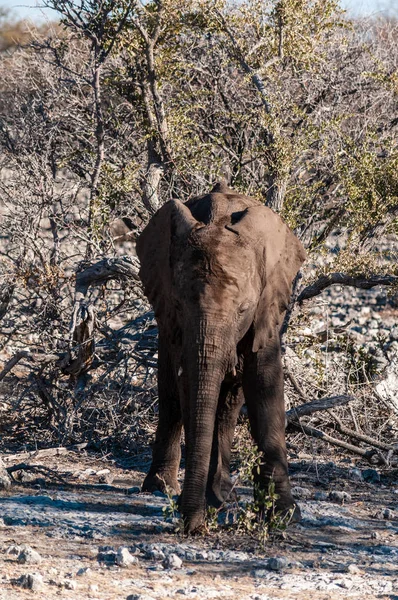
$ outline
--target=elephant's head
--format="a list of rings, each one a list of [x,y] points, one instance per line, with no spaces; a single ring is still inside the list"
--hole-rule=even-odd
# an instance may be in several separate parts
[[[210,341],[209,332],[213,330],[227,356],[223,359],[227,367],[235,368],[235,347],[248,331],[252,327],[252,351],[256,352],[276,336],[290,297],[292,282],[305,257],[304,249],[299,241],[278,216],[271,210],[261,205],[254,205],[231,213],[221,201],[216,214],[214,208],[208,224],[198,221],[187,206],[177,201],[170,203],[171,223],[170,263],[172,283],[171,288],[172,302],[176,309],[176,321],[183,329],[186,341],[191,330],[196,340],[203,341],[203,333],[207,335],[206,340]]]
[[[203,520],[204,501],[217,405],[221,384],[227,372],[234,372],[237,362],[237,344],[242,341],[250,346],[249,351],[255,352],[271,343],[279,343],[279,328],[290,297],[292,282],[304,258],[304,251],[299,241],[275,213],[254,200],[230,193],[216,193],[210,194],[207,208],[184,205],[177,201],[168,202],[157,214],[151,236],[144,230],[147,240],[140,240],[137,250],[143,266],[141,274],[147,295],[154,307],[158,322],[167,325],[175,355],[175,375],[179,383],[186,438],[186,473],[182,502],[182,510],[188,532],[194,530]]]

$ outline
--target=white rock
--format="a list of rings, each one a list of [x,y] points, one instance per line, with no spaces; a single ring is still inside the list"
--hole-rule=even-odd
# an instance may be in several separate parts
[[[22,588],[29,589],[33,591],[40,591],[43,587],[43,579],[42,575],[38,574],[24,574],[16,581]]]
[[[166,557],[166,558],[163,563],[163,567],[170,569],[178,569],[182,567],[183,561],[175,554],[173,553]]]
[[[127,547],[119,547],[119,548],[116,555],[115,561],[118,566],[123,567],[128,567],[133,564],[138,562],[138,561],[137,557],[133,556],[130,552]]]
[[[40,563],[42,559],[39,553],[27,545],[26,547],[22,549],[18,556],[18,562],[25,564],[25,563],[30,564],[35,564]]]
[[[385,370],[384,379],[378,383],[375,387],[378,394],[389,404],[396,414],[398,414],[398,359],[396,356],[391,362],[389,366]]]

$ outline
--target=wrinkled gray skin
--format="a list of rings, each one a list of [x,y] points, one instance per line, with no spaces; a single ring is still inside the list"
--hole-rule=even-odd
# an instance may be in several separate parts
[[[260,473],[255,474],[259,488],[267,489],[270,478],[274,479],[279,499],[276,508],[285,511],[294,508],[296,519],[300,514],[290,493],[285,442],[285,413],[279,331],[290,296],[292,282],[305,258],[305,252],[300,242],[276,214],[253,199],[238,194],[219,183],[208,195],[187,202],[169,201],[154,215],[137,241],[137,251],[141,264],[140,274],[146,294],[154,309],[159,329],[158,385],[159,389],[159,419],[151,467],[142,487],[147,491],[164,490],[166,486],[180,492],[177,477],[181,454],[180,443],[182,424],[185,430],[186,454],[185,480],[180,504],[187,534],[199,530],[203,524],[206,501],[218,507],[231,492],[230,455],[235,426],[242,404],[246,401],[252,435],[263,457]]]

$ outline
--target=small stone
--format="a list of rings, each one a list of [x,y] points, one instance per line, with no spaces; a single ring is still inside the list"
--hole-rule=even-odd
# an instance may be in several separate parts
[[[89,589],[90,592],[94,592],[94,593],[98,591],[99,588],[97,584],[90,584]]]
[[[109,472],[110,473],[106,473],[99,475],[99,473],[97,473],[99,483],[111,485],[109,484],[112,484],[114,480],[114,476],[113,474]]]
[[[347,492],[334,490],[330,492],[328,497],[332,502],[336,502],[342,504],[346,502],[350,502],[351,500],[351,496]]]
[[[291,490],[291,492],[294,498],[303,500],[311,498],[312,494],[311,490],[307,488],[302,487],[298,486],[294,486]]]
[[[77,576],[81,576],[89,574],[91,571],[90,567],[84,567],[79,569],[76,574]]]
[[[77,584],[76,581],[72,580],[64,580],[63,585],[64,588],[68,590],[74,590],[77,588]]]
[[[286,558],[284,557],[273,557],[269,559],[267,563],[267,567],[272,570],[277,571],[281,570],[287,567],[288,566],[288,562]]]
[[[352,468],[349,472],[349,474],[350,478],[354,481],[363,481],[362,473],[360,469],[356,468]]]
[[[253,575],[254,577],[259,579],[260,578],[268,577],[269,573],[267,570],[263,569],[256,569],[253,573]]]
[[[162,571],[164,568],[162,564],[157,563],[157,564],[152,565],[148,567],[147,566],[147,570],[152,571]]]
[[[110,473],[110,469],[106,468],[104,469],[98,470],[96,473],[96,475],[100,477],[106,475]]]
[[[357,565],[353,564],[349,564],[346,568],[346,572],[354,575],[362,573],[361,572],[361,571]]]
[[[0,489],[9,489],[11,486],[11,479],[9,475],[1,458],[0,459]]]
[[[371,531],[370,538],[373,539],[380,539],[380,534],[378,532],[374,531],[372,533]]]
[[[326,492],[322,491],[318,491],[314,493],[314,500],[319,501],[326,501],[328,498],[328,496]]]
[[[127,547],[120,547],[117,552],[116,554],[115,561],[118,566],[123,567],[128,567],[135,563],[139,562],[138,561],[137,557],[136,557],[132,555]]]
[[[140,493],[140,488],[136,486],[134,486],[132,487],[127,489],[127,494],[129,495],[136,494]]]
[[[363,480],[369,483],[379,483],[380,481],[380,474],[374,469],[366,469],[362,471],[362,474]]]
[[[395,518],[395,514],[393,510],[388,508],[385,508],[383,512],[383,518],[387,520],[391,520]]]
[[[168,556],[167,556],[163,562],[163,566],[167,569],[179,569],[182,567],[183,561],[175,554],[173,553]]]
[[[26,547],[22,549],[18,556],[18,562],[22,563],[23,564],[35,564],[40,563],[42,559],[39,553],[27,545]]]
[[[43,577],[39,574],[24,574],[17,580],[17,584],[21,587],[25,589],[29,589],[33,591],[40,591],[43,587]]]
[[[151,596],[140,594],[131,594],[133,595],[129,595],[126,600],[153,600],[155,599]]]
[[[152,549],[150,549],[147,553],[147,557],[152,560],[162,561],[165,559],[165,555],[162,550]]]

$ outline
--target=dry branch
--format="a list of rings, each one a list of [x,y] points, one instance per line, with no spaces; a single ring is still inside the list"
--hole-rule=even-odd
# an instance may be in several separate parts
[[[320,430],[315,428],[304,425],[296,421],[289,421],[289,428],[293,429],[296,431],[303,433],[312,437],[318,438],[333,445],[341,447],[363,457],[368,458],[375,455],[373,450],[366,450],[353,445],[336,438],[332,437]]]
[[[289,425],[294,423],[301,417],[310,415],[317,411],[329,410],[334,407],[344,405],[355,399],[353,396],[345,395],[340,395],[318,399],[293,408],[286,412],[286,420]]]
[[[131,279],[137,282],[140,281],[138,276],[139,266],[139,262],[137,258],[133,256],[124,256],[116,258],[105,258],[93,264],[87,266],[76,275],[76,291],[85,294],[90,286],[95,285],[101,285],[112,279],[122,280]]]
[[[389,286],[398,285],[398,276],[388,275],[373,275],[368,277],[359,275],[360,276],[352,276],[339,272],[323,275],[315,282],[302,290],[297,299],[298,303],[300,304],[305,300],[312,298],[320,294],[323,290],[332,285],[337,284],[349,286],[362,289],[370,289],[378,285]]]
[[[1,382],[4,378],[12,369],[22,358],[25,358],[30,356],[30,352],[26,351],[21,351],[17,353],[5,364],[3,369],[0,373],[0,380]]]
[[[52,479],[56,479],[62,483],[66,483],[65,479],[55,471],[51,468],[40,465],[31,465],[24,463],[20,463],[6,468],[7,473],[12,476],[12,472],[13,473],[20,471],[35,471],[40,474],[48,476]]]
[[[47,363],[54,362],[59,360],[59,355],[55,354],[46,354],[32,353],[28,351],[19,351],[4,365],[3,369],[0,373],[0,381],[2,381],[5,377],[13,368],[17,364],[24,358],[29,360],[42,366]]]
[[[84,443],[63,447],[48,448],[29,452],[24,452],[13,454],[7,454],[2,457],[4,462],[9,462],[17,460],[22,461],[27,460],[33,458],[40,458],[49,457],[68,454],[70,452],[78,450],[83,450],[88,446],[88,442]]]
[[[117,280],[134,280],[138,285],[139,281],[138,273],[139,269],[139,260],[133,256],[124,256],[116,258],[105,258],[93,264],[86,265],[84,269],[76,274],[75,295],[69,334],[69,352],[59,361],[58,366],[65,372],[76,378],[81,374],[86,372],[93,360],[95,348],[94,337],[96,325],[95,310],[93,306],[86,303],[86,299],[90,286],[100,286],[112,279]]]
[[[0,321],[7,313],[8,307],[13,295],[15,288],[15,284],[5,284],[0,287]]]
[[[331,410],[329,412],[335,421],[337,425],[338,431],[343,434],[350,438],[358,440],[378,448],[389,451],[393,451],[394,449],[391,445],[387,444],[376,439],[370,436],[352,430],[346,427],[338,416]]]

